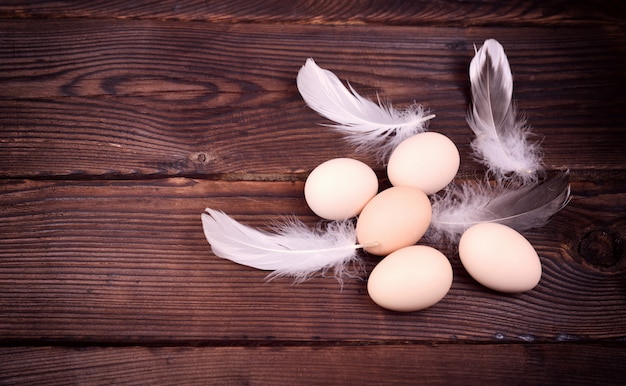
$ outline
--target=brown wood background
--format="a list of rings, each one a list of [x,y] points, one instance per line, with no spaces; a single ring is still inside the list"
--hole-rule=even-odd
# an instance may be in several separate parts
[[[621,384],[626,377],[626,5],[616,1],[303,1],[96,1],[4,1],[0,7],[0,384],[503,384]],[[504,295],[484,289],[464,272],[454,247],[439,246],[452,262],[455,276],[451,292],[437,305],[421,312],[401,314],[378,309],[368,298],[364,280],[347,281],[342,291],[335,279],[318,277],[297,286],[285,279],[266,283],[264,273],[214,257],[202,233],[199,214],[208,206],[226,211],[242,222],[262,228],[285,215],[295,214],[312,226],[317,220],[306,206],[302,192],[307,173],[328,158],[350,156],[374,165],[384,185],[384,170],[371,155],[358,153],[338,134],[318,124],[327,122],[306,107],[295,87],[296,72],[309,56],[368,96],[379,94],[401,106],[417,100],[438,115],[429,128],[446,134],[458,145],[462,158],[458,181],[479,177],[484,170],[470,155],[471,133],[464,119],[469,100],[468,68],[475,46],[492,37],[504,44],[515,78],[514,98],[541,139],[548,170],[571,170],[573,199],[546,227],[525,233],[540,255],[545,272],[538,288],[520,295]],[[378,258],[364,256],[369,271]]]

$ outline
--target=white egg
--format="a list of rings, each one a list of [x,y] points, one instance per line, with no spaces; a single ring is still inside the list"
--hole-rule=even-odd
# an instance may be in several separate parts
[[[450,139],[442,134],[434,132],[423,132],[408,138],[399,144],[390,156],[387,168],[388,179],[395,186],[410,186],[418,188],[428,195],[435,193],[443,188],[452,181],[458,171],[460,164],[460,157],[458,149]]]
[[[374,171],[366,164],[358,160],[347,158],[337,158],[326,161],[315,168],[307,178],[304,189],[305,199],[312,211],[322,218],[330,220],[341,220],[357,216],[370,199],[375,196],[378,190],[378,179]]]
[[[480,223],[469,228],[462,236],[459,243],[459,256],[464,267],[473,278],[484,286],[500,292],[513,293],[528,291],[535,287],[539,283],[542,272],[541,263],[537,253],[528,240],[515,230],[505,225],[494,223]]]
[[[452,268],[447,258],[440,251],[428,246],[418,245],[402,248],[392,253],[380,261],[372,271],[369,278],[367,287],[368,293],[373,301],[381,307],[395,311],[408,312],[417,311],[432,306],[441,300],[448,292],[452,285],[453,275]]]

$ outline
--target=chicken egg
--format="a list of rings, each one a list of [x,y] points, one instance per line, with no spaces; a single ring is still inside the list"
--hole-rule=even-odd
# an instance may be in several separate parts
[[[436,304],[447,294],[452,285],[453,275],[452,267],[445,255],[432,247],[421,245],[417,245],[399,249],[381,260],[373,269],[368,280],[367,288],[369,296],[377,305],[390,310],[404,312],[409,312],[421,310]]]
[[[310,174],[305,183],[304,191],[305,199],[311,210],[320,217],[330,220],[341,220],[357,216],[369,200],[376,195],[378,188],[378,179],[375,173],[369,166],[362,162],[351,158],[335,158],[327,161],[317,166]]]
[[[400,186],[389,188],[379,193],[366,204],[358,218],[356,226],[356,233],[358,241],[362,244],[368,245],[364,248],[367,252],[377,255],[386,255],[396,250],[416,243],[424,234],[429,226],[432,214],[431,204],[427,196],[417,188]]]
[[[477,281],[486,287],[500,292],[513,293],[528,291],[535,287],[540,280],[542,272],[541,262],[536,251],[527,239],[510,227],[496,223],[481,223],[471,226],[462,236],[459,243],[459,254],[461,262],[469,274]]]
[[[450,139],[442,134],[434,132],[423,132],[408,138],[400,143],[392,153],[388,161],[387,172],[390,182],[395,186],[410,186],[418,188],[428,195],[435,193],[443,188],[452,181],[458,171],[460,164],[460,157],[458,149]]]

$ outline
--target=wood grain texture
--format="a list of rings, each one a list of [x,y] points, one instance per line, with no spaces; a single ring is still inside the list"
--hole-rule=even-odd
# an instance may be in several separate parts
[[[310,1],[185,0],[181,1],[3,1],[0,10],[0,384],[522,384],[621,384],[626,377],[626,100],[626,7],[621,1],[589,1]],[[421,312],[401,314],[380,309],[368,298],[365,279],[347,281],[342,289],[334,278],[317,277],[298,286],[285,279],[265,283],[265,273],[215,257],[201,232],[200,213],[208,206],[225,211],[243,223],[266,230],[271,222],[294,214],[311,226],[319,220],[307,208],[302,191],[307,172],[330,157],[356,157],[375,167],[383,187],[388,186],[383,165],[375,165],[372,155],[356,153],[338,134],[318,125],[327,122],[305,106],[295,87],[295,74],[309,56],[371,98],[379,95],[402,107],[417,100],[438,115],[429,128],[447,134],[459,147],[463,161],[457,181],[481,178],[484,169],[470,157],[470,132],[465,121],[469,98],[468,68],[476,44],[494,37],[504,45],[515,77],[514,97],[541,141],[548,173],[570,168],[573,199],[546,227],[524,233],[540,255],[544,273],[537,289],[519,295],[505,295],[482,288],[464,271],[454,246],[436,245],[450,258],[455,276],[451,291],[439,304]],[[368,273],[380,259],[362,254]]]
[[[94,348],[20,347],[0,350],[0,362],[7,364],[0,375],[0,384],[44,384],[49,386],[72,384],[77,380],[91,385],[120,384],[288,384],[303,382],[310,384],[380,384],[379,380],[384,379],[386,384],[439,384],[443,385],[502,384],[517,380],[527,384],[558,385],[590,385],[601,379],[603,385],[619,385],[626,373],[626,354],[620,347],[595,344],[576,344],[566,343],[558,346],[545,344],[503,345],[390,345],[327,347],[278,346],[274,347],[189,347],[155,348],[136,347]],[[457,360],[463,357],[463,366]]]
[[[581,0],[573,1],[552,0],[544,1],[515,1],[477,0],[458,2],[440,0],[398,1],[392,2],[379,0],[367,1],[347,1],[337,2],[329,1],[295,0],[287,4],[279,0],[268,0],[261,2],[251,2],[243,0],[219,0],[203,1],[197,0],[175,1],[171,0],[155,2],[149,1],[110,1],[94,0],[77,2],[65,1],[45,1],[4,1],[0,8],[0,15],[7,17],[42,18],[61,17],[113,18],[165,19],[170,20],[253,23],[288,23],[327,24],[375,24],[396,25],[453,24],[466,26],[481,25],[500,25],[513,26],[527,24],[552,25],[602,23],[624,23],[626,19],[626,7],[619,1],[604,0],[588,1]]]
[[[625,76],[626,30],[597,28],[579,29],[491,29],[359,27],[318,29],[312,26],[228,25],[141,21],[58,20],[1,21],[0,60],[3,64],[0,112],[1,177],[97,176],[110,177],[163,176],[267,175],[270,180],[278,175],[306,173],[326,159],[350,155],[376,165],[370,154],[357,154],[337,133],[318,125],[327,122],[305,106],[295,87],[296,72],[309,56],[351,82],[359,91],[374,98],[376,91],[399,106],[418,101],[438,115],[429,128],[448,135],[459,147],[463,156],[461,175],[470,175],[481,168],[473,161],[468,144],[471,133],[465,121],[469,91],[467,68],[473,54],[472,44],[489,37],[499,38],[507,49],[515,77],[515,99],[542,141],[548,168],[583,170],[588,169],[621,169],[626,162]]]
[[[489,291],[474,282],[463,269],[454,249],[438,245],[452,260],[455,278],[451,291],[442,302],[426,311],[404,315],[381,310],[368,299],[364,281],[350,280],[342,289],[333,278],[317,278],[296,287],[287,279],[264,283],[265,273],[214,257],[203,235],[199,215],[205,206],[222,209],[244,223],[262,228],[286,214],[294,214],[311,224],[316,221],[304,204],[301,182],[233,182],[176,179],[151,181],[59,182],[15,181],[3,184],[0,199],[2,218],[0,229],[0,335],[7,341],[91,342],[144,343],[191,343],[287,341],[405,341],[552,342],[589,339],[618,340],[626,336],[626,291],[625,284],[626,262],[623,252],[611,266],[595,266],[578,254],[579,240],[591,230],[610,230],[624,239],[626,235],[625,203],[626,179],[612,182],[616,190],[596,192],[575,184],[573,202],[546,227],[526,234],[542,258],[544,275],[537,289],[520,295],[504,295]],[[364,256],[369,271],[380,258]]]

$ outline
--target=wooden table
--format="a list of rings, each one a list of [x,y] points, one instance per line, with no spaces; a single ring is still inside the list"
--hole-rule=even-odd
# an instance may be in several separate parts
[[[0,13],[0,384],[422,384],[619,384],[626,380],[626,7],[616,1],[416,2],[191,0],[185,1],[3,2]],[[541,141],[547,171],[571,170],[572,201],[544,227],[524,233],[542,258],[543,279],[533,291],[509,296],[482,288],[464,271],[454,247],[441,247],[454,266],[454,282],[448,295],[431,309],[412,313],[393,313],[377,307],[368,297],[365,280],[347,280],[342,289],[334,278],[317,277],[297,286],[287,279],[265,282],[266,273],[215,257],[203,235],[200,216],[205,206],[223,210],[243,223],[263,229],[285,215],[295,215],[311,226],[318,222],[303,200],[303,184],[308,173],[321,162],[336,157],[354,157],[375,167],[385,187],[384,169],[371,154],[357,152],[339,133],[319,125],[328,122],[304,105],[295,85],[296,72],[310,56],[370,98],[378,94],[402,107],[417,100],[437,115],[428,128],[451,137],[461,152],[461,167],[456,182],[480,178],[485,169],[471,157],[470,134],[465,118],[470,99],[468,69],[475,48],[488,38],[498,39],[506,49],[515,78],[514,97]],[[380,258],[363,255],[369,272]]]

